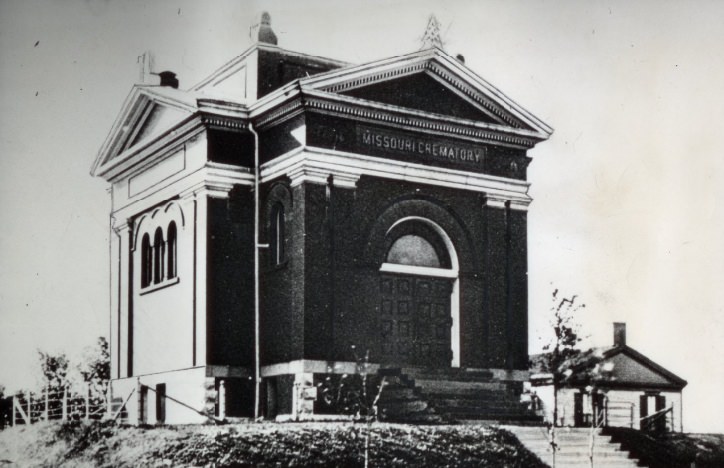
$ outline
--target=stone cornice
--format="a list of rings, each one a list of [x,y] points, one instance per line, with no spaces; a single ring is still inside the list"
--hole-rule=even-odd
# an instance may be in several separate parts
[[[328,176],[332,174],[335,185],[350,188],[354,187],[358,179],[363,175],[422,184],[466,190],[486,194],[491,201],[501,201],[504,207],[506,203],[510,204],[511,209],[526,210],[532,200],[528,194],[529,182],[464,171],[430,166],[314,147],[300,147],[263,165],[261,169],[261,182],[266,182],[282,176],[289,176],[292,186],[304,183],[327,184]]]
[[[304,105],[319,112],[343,116],[347,116],[370,123],[382,123],[404,129],[419,130],[443,136],[455,136],[478,142],[508,145],[519,148],[530,148],[543,139],[538,133],[532,131],[479,122],[436,114],[340,95],[316,91],[304,91]]]

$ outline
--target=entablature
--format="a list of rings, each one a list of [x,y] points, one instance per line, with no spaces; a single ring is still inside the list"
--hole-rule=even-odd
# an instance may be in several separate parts
[[[334,185],[345,188],[355,188],[360,176],[367,176],[463,190],[479,193],[485,193],[491,201],[490,206],[503,208],[509,205],[511,209],[526,210],[532,199],[528,194],[529,182],[452,169],[433,167],[421,164],[411,163],[321,148],[307,146],[297,148],[282,156],[262,165],[261,170],[261,182],[268,182],[280,177],[289,177],[291,187],[304,183],[327,184],[331,175]]]

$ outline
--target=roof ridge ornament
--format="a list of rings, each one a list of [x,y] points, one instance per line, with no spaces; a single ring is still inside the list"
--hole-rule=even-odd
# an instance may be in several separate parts
[[[441,26],[440,23],[434,14],[431,14],[428,19],[428,22],[424,33],[421,39],[421,45],[420,50],[435,48],[444,49],[440,31]]]
[[[250,38],[255,42],[277,45],[278,43],[277,37],[271,27],[271,17],[268,12],[264,11],[261,15],[260,23],[254,24],[250,27]]]

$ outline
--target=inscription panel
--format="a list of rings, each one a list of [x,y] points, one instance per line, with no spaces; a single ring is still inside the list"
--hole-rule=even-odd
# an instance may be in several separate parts
[[[481,168],[485,165],[486,147],[481,145],[475,145],[441,139],[437,139],[399,132],[394,132],[360,125],[356,127],[357,146],[365,152],[372,150],[390,152],[430,162],[455,163]]]

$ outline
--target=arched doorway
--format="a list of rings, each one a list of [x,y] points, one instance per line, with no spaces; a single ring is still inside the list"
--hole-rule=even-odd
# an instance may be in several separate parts
[[[420,217],[406,217],[393,224],[385,235],[385,257],[380,269],[380,299],[379,316],[382,362],[404,365],[439,367],[459,366],[459,323],[458,258],[452,242],[442,228],[431,220]]]

